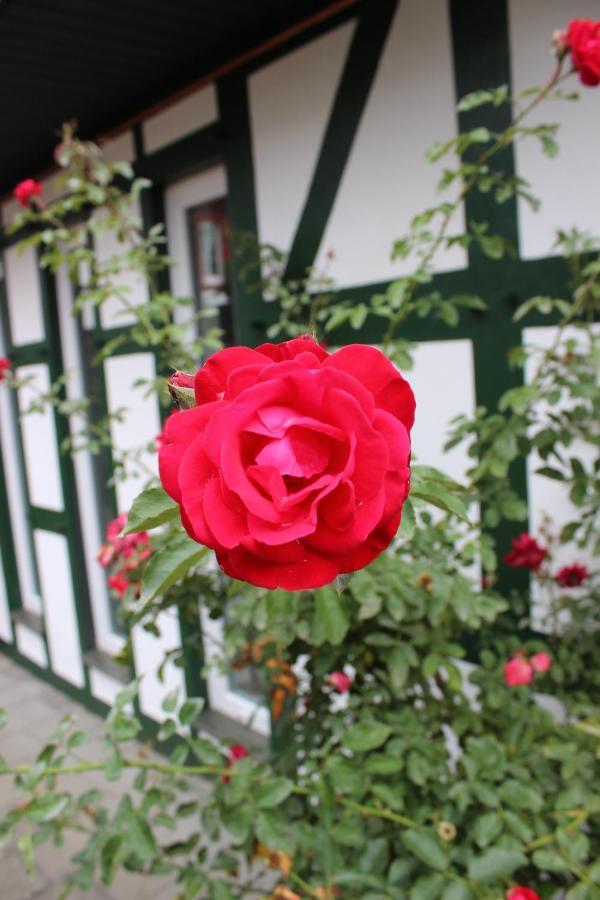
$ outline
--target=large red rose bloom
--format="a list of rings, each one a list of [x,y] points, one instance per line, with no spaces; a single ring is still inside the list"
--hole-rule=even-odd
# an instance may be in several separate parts
[[[600,21],[584,20],[574,20],[570,22],[567,32],[562,38],[562,44],[571,52],[571,60],[574,68],[578,73],[581,81],[584,85],[593,87],[600,84]]]
[[[258,586],[293,590],[316,588],[331,582],[337,576],[365,566],[388,546],[399,526],[402,506],[409,490],[410,429],[414,420],[415,400],[410,386],[381,352],[367,345],[350,345],[330,355],[308,336],[277,345],[265,344],[255,349],[232,347],[213,354],[195,376],[196,407],[175,413],[167,420],[159,453],[160,476],[165,490],[180,506],[182,521],[191,538],[213,549],[225,573]]]

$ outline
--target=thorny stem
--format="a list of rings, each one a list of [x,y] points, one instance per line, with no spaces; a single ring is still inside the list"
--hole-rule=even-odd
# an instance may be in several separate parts
[[[496,140],[489,148],[482,153],[477,161],[476,170],[464,183],[455,200],[442,214],[442,219],[438,232],[429,249],[418,266],[418,270],[424,271],[434,257],[446,236],[447,230],[454,214],[465,197],[477,183],[481,167],[491,158],[507,146],[514,138],[516,129],[527,115],[536,107],[561,80],[562,60],[559,60],[554,72],[549,80],[538,92],[533,99],[513,120],[511,124]],[[407,302],[391,319],[383,339],[384,350],[388,350],[397,328],[407,314]],[[407,299],[411,298],[417,286],[417,282],[413,280],[410,285]],[[563,74],[563,78],[568,77],[572,72]]]

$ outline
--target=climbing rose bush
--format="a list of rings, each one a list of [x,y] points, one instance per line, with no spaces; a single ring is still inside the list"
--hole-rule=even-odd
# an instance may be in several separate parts
[[[101,547],[97,555],[98,561],[103,568],[108,569],[112,572],[107,578],[108,587],[121,599],[125,596],[129,588],[132,588],[135,594],[139,593],[143,568],[144,564],[152,554],[149,534],[145,531],[121,535],[127,525],[128,517],[127,513],[123,513],[110,521],[107,526],[105,538],[106,542]]]
[[[359,344],[347,346],[330,355],[309,336],[274,345],[265,343],[256,349],[233,347],[213,354],[194,377],[194,407],[174,413],[166,422],[159,453],[160,478],[166,491],[179,505],[183,525],[192,539],[215,550],[220,566],[229,575],[257,586],[294,590],[320,587],[371,562],[391,543],[400,523],[402,507],[409,490],[410,430],[414,422],[415,400],[409,384],[377,348]],[[190,390],[191,378],[177,372],[170,388]]]

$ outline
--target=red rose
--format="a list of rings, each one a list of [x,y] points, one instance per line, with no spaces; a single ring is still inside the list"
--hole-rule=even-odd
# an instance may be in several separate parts
[[[511,687],[530,684],[533,678],[533,668],[524,656],[518,655],[508,661],[505,665],[503,669],[504,678],[507,685]]]
[[[42,185],[34,179],[29,178],[18,183],[13,190],[13,195],[20,205],[26,207],[30,204],[31,200],[34,196],[41,196]]]
[[[510,551],[505,555],[504,560],[508,565],[517,568],[527,568],[534,572],[538,571],[543,561],[548,555],[548,550],[540,545],[532,536],[525,532],[512,540],[512,546]]]
[[[586,86],[597,86],[600,82],[600,21],[593,21],[587,20],[574,20],[570,22],[567,32],[561,35],[561,42],[563,47],[570,52],[573,67],[579,74],[580,81]]]
[[[540,895],[534,890],[524,886],[516,885],[507,892],[506,896],[506,900],[540,900]]]
[[[228,575],[262,587],[296,590],[321,587],[341,573],[354,571],[368,564],[388,546],[399,526],[402,506],[409,489],[410,429],[413,423],[415,403],[410,386],[381,352],[367,345],[350,345],[330,355],[308,336],[277,345],[265,344],[254,350],[241,346],[214,353],[195,376],[195,408],[175,412],[167,421],[159,454],[160,477],[167,493],[180,504],[183,525],[193,539],[215,550],[221,567]]]
[[[225,768],[227,769],[231,768],[234,763],[239,760],[249,756],[249,752],[245,745],[239,744],[234,744],[229,747],[229,761],[225,764]],[[222,783],[230,783],[231,777],[224,773],[221,777]]]
[[[9,372],[12,368],[11,362],[8,358],[4,357],[0,359],[0,382],[5,378],[7,372]]]
[[[121,573],[117,573],[116,575],[111,576],[107,579],[108,585],[121,599],[125,596],[127,589],[131,586],[132,582]]]
[[[578,563],[575,563],[570,565],[564,566],[555,574],[554,579],[561,587],[579,587],[583,582],[589,578],[589,571],[586,566]]]
[[[550,655],[544,651],[531,656],[529,659],[530,664],[536,673],[545,673],[551,668],[552,662]]]

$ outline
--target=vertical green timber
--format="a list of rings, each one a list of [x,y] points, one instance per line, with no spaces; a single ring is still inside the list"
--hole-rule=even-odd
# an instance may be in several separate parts
[[[91,610],[91,602],[86,570],[73,459],[61,449],[64,441],[70,437],[69,419],[54,408],[54,421],[58,446],[58,454],[64,504],[65,534],[67,541],[73,591],[73,596],[84,678],[85,690],[90,691],[89,674],[84,661],[85,652],[94,647],[95,642]],[[46,335],[49,347],[49,373],[51,382],[55,383],[64,371],[55,279],[48,269],[40,267],[39,273]],[[58,399],[65,400],[65,389],[63,385]]]
[[[285,278],[302,279],[308,268],[313,265],[323,236],[370,92],[394,14],[400,0],[380,0],[376,3],[362,3],[356,28],[340,80],[309,190],[289,254]]]
[[[515,303],[514,286],[506,276],[510,269],[502,260],[495,261],[484,256],[479,247],[471,247],[469,253],[469,273],[472,291],[482,296],[488,304],[485,327],[481,329],[473,343],[476,397],[477,405],[494,411],[502,394],[509,388],[522,384],[523,374],[520,370],[508,370],[507,351],[521,342],[521,330],[512,321]],[[498,0],[484,4],[477,0],[450,0],[451,23],[457,100],[473,90],[504,84],[511,86],[507,0]],[[472,192],[466,197],[465,214],[467,222],[489,223],[491,234],[498,233],[510,241],[518,252],[518,224],[516,198],[498,206],[491,193]],[[483,125],[493,132],[503,131],[510,123],[512,114],[509,104],[498,107],[486,106],[459,114],[459,130],[464,131]],[[527,498],[526,462],[521,458],[510,467],[510,481],[522,498]],[[500,588],[528,588],[527,573],[500,567]],[[494,532],[499,553],[503,554],[510,544],[510,540],[520,528],[518,523],[502,522]],[[496,158],[496,165],[510,175],[515,171],[514,155],[512,146]]]
[[[260,275],[258,255],[254,176],[247,83],[246,74],[242,71],[225,76],[217,84],[217,89],[222,143],[228,190],[227,204],[233,251],[233,257],[230,278],[232,292],[235,336],[238,343],[253,346],[264,340],[269,308],[263,304],[259,282]]]

